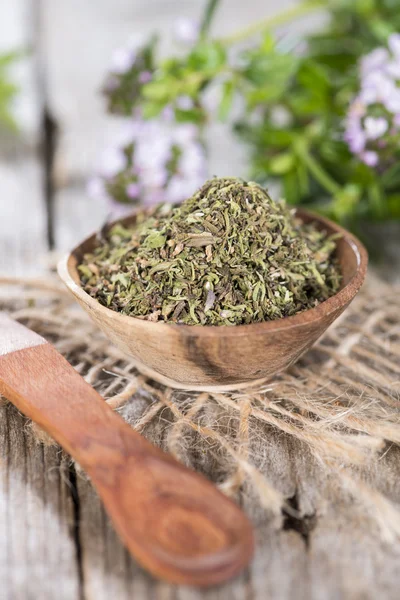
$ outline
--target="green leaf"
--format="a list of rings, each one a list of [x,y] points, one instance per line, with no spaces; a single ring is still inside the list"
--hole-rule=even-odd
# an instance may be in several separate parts
[[[265,147],[275,146],[281,148],[285,148],[293,143],[298,136],[297,132],[289,130],[279,129],[274,129],[276,128],[266,126],[258,132],[259,138],[260,143]]]
[[[375,0],[355,0],[355,7],[356,9],[363,17],[368,18],[374,14],[376,5],[375,4]]]
[[[396,193],[398,194],[392,194],[388,196],[387,197],[387,211],[390,218],[395,219],[400,219],[400,193]]]
[[[233,80],[225,81],[222,87],[222,95],[218,111],[218,115],[219,119],[223,121],[226,120],[229,114],[232,104],[235,92],[235,86]]]
[[[201,36],[204,37],[208,34],[211,25],[217,9],[220,2],[220,0],[208,0],[203,16],[201,26]]]
[[[203,109],[197,108],[192,109],[188,110],[175,109],[175,118],[178,123],[184,122],[188,122],[198,124],[196,125],[201,125],[205,123],[207,117]]]
[[[337,194],[333,200],[332,205],[332,209],[335,216],[338,220],[343,220],[351,215],[355,212],[355,209],[361,198],[362,192],[361,188],[359,186],[352,184],[348,184]]]
[[[279,97],[287,86],[297,67],[298,60],[295,56],[291,55],[267,54],[269,55],[257,54],[251,58],[249,63],[242,72],[244,77],[250,82],[257,86],[265,86],[275,90],[274,97]]]
[[[387,189],[391,189],[400,188],[400,162],[395,161],[397,162],[390,168],[386,170],[383,174],[381,178],[382,183]]]
[[[392,24],[388,21],[383,20],[379,19],[374,19],[369,22],[369,24],[371,31],[377,40],[377,45],[380,43],[385,44],[387,40],[391,33],[393,33],[393,29]]]
[[[308,88],[313,94],[321,94],[326,95],[329,91],[331,87],[328,72],[321,66],[309,59],[303,61],[298,71],[297,76],[298,81],[304,88]]]
[[[297,177],[295,172],[288,172],[283,178],[283,184],[284,196],[286,200],[289,204],[294,204],[294,205],[299,203],[299,189]]]
[[[383,191],[380,185],[379,181],[375,180],[373,184],[368,187],[368,195],[369,205],[371,212],[375,218],[379,220],[385,218],[385,209],[384,202]]]
[[[290,153],[283,153],[276,156],[270,160],[269,164],[270,172],[275,175],[281,175],[286,173],[292,170],[296,164],[296,160],[294,155]]]
[[[226,62],[226,52],[223,46],[219,42],[213,41],[215,42],[201,42],[195,47],[189,56],[187,63],[188,68],[196,71],[215,72],[221,69],[221,68]]]
[[[263,37],[262,40],[260,48],[262,52],[269,53],[273,52],[273,51],[275,47],[275,39],[271,32],[266,32]]]
[[[144,242],[144,245],[149,248],[152,249],[160,248],[164,246],[166,241],[166,236],[162,235],[160,232],[156,231],[149,233]]]
[[[142,92],[144,98],[154,101],[162,102],[166,102],[172,97],[176,94],[175,85],[173,81],[166,78],[162,80],[156,80],[145,85]]]
[[[301,92],[300,92],[295,96],[291,97],[289,101],[291,107],[293,111],[297,116],[302,117],[308,116],[320,113],[326,110],[327,104],[325,98],[322,98]]]
[[[142,108],[142,112],[144,119],[151,119],[157,117],[161,112],[165,106],[166,104],[162,102],[158,102],[144,101],[141,106]]]
[[[17,60],[21,58],[25,55],[25,52],[20,50],[15,50],[17,51],[13,51],[6,53],[0,55],[0,69],[8,68],[9,66]]]

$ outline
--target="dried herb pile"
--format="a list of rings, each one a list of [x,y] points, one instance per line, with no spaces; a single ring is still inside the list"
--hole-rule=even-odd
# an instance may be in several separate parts
[[[209,181],[192,197],[179,206],[161,205],[149,212],[140,214],[134,227],[126,228],[119,224],[111,228],[94,252],[85,256],[79,269],[84,290],[102,304],[121,313],[154,321],[164,321],[194,325],[234,325],[278,319],[315,306],[335,293],[339,288],[341,277],[333,252],[335,248],[334,239],[319,231],[311,224],[304,225],[283,202],[275,202],[259,185],[234,178],[216,178]]]

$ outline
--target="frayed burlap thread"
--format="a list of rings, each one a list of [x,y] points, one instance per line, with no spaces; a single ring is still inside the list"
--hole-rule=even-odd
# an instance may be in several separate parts
[[[138,372],[130,360],[107,340],[58,283],[51,279],[36,281],[0,280],[0,308],[53,343],[82,376],[104,397],[106,402],[138,431],[188,466],[206,474],[228,495],[241,501],[249,512],[256,506],[259,514],[274,516],[278,524],[283,514],[300,515],[302,506],[293,507],[287,500],[288,493],[279,479],[279,468],[271,468],[272,439],[278,438],[289,447],[292,440],[304,455],[308,470],[319,469],[324,477],[361,505],[375,523],[382,538],[390,543],[400,537],[400,508],[368,481],[364,470],[378,464],[392,446],[400,443],[400,289],[371,277],[363,290],[348,309],[317,344],[296,365],[268,385],[230,393],[197,393],[172,390],[152,381]],[[49,436],[33,425],[38,442],[53,443]],[[301,474],[296,474],[298,487],[302,485]]]

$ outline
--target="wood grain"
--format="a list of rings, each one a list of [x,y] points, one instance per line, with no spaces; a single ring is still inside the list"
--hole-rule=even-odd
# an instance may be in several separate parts
[[[235,389],[268,380],[295,362],[325,331],[329,326],[345,309],[355,296],[364,281],[368,260],[366,250],[356,238],[339,226],[321,217],[299,209],[297,214],[306,222],[313,220],[321,229],[341,235],[337,242],[337,254],[343,279],[341,290],[332,297],[314,308],[283,319],[234,327],[224,326],[190,326],[148,321],[127,316],[107,308],[86,293],[82,288],[77,267],[85,253],[92,250],[97,243],[95,234],[83,241],[64,259],[59,263],[59,273],[64,282],[81,305],[112,342],[132,358],[143,373],[171,387],[189,390],[220,390]],[[133,225],[136,216],[130,216],[122,221],[124,225]]]
[[[55,447],[46,448],[38,444],[24,417],[11,405],[0,400],[0,590],[0,600],[53,600],[62,593],[62,600],[76,600],[79,596],[79,581],[75,542],[73,533],[74,523],[73,505],[69,484],[69,459]]]
[[[114,413],[92,387],[88,385],[51,345],[45,343],[34,347],[15,351],[0,357],[0,392],[10,400],[25,414],[56,439],[69,454],[74,457],[88,474],[99,493],[121,537],[140,563],[157,576],[173,582],[206,587],[225,581],[239,572],[248,562],[252,554],[253,538],[251,526],[239,508],[204,478],[187,469],[149,443]]]

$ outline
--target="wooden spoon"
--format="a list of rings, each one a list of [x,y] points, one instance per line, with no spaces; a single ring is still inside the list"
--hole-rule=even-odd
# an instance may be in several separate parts
[[[53,437],[82,467],[91,478],[121,538],[138,561],[154,575],[171,582],[205,587],[225,581],[239,572],[250,560],[253,550],[253,533],[249,522],[239,508],[203,477],[191,471],[149,443],[111,410],[100,396],[49,343],[35,333],[0,312],[0,392]]]

